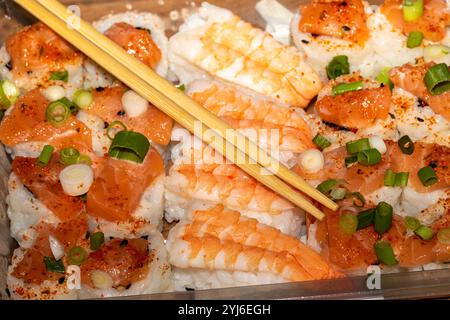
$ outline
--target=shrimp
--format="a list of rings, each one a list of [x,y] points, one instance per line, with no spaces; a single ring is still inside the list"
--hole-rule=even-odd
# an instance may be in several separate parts
[[[445,38],[447,31],[447,27],[450,26],[450,11],[445,0],[424,0],[424,10],[423,15],[416,20],[409,22],[404,20],[402,10],[403,0],[385,0],[384,4],[381,7],[381,11],[387,18],[392,25],[403,32],[406,35],[413,31],[417,31],[422,32],[425,38],[435,42],[439,42]]]
[[[391,103],[391,90],[386,86],[379,87],[378,84],[373,83],[366,80],[365,89],[356,91],[352,91],[337,95],[332,95],[330,91],[332,87],[338,85],[341,81],[346,82],[353,82],[363,79],[356,75],[351,75],[340,78],[336,81],[331,81],[323,90],[319,96],[317,103],[315,105],[315,109],[323,121],[326,121],[346,128],[355,129],[363,129],[374,125],[376,120],[385,120],[388,116]]]
[[[82,54],[70,45],[44,24],[40,22],[27,27],[10,37],[6,41],[6,49],[11,58],[13,79],[18,86],[22,88],[30,89],[50,79],[52,73],[64,70],[69,71],[69,79],[71,71],[75,68],[81,67],[84,59]]]
[[[342,1],[338,0],[333,1],[321,0],[314,0],[309,4],[304,6],[300,9],[301,13],[301,19],[298,26],[299,31],[319,35],[325,35],[351,41],[363,45],[369,37],[369,29],[367,26],[367,16],[365,12],[363,2],[359,0]]]
[[[161,59],[161,50],[157,47],[152,38],[150,33],[146,30],[136,28],[125,22],[119,22],[110,27],[105,33],[105,35],[127,51],[128,54],[132,55],[150,67],[155,68]]]
[[[209,210],[194,210],[190,212],[190,217],[191,221],[183,223],[184,227],[179,229],[181,233],[188,234],[198,237],[210,236],[218,238],[223,241],[232,241],[243,245],[252,246],[276,252],[290,252],[302,266],[314,279],[320,279],[331,278],[337,275],[332,269],[317,253],[313,251],[296,238],[283,234],[279,230],[259,223],[254,219],[244,217],[237,212],[224,209],[224,207],[219,205]]]
[[[429,69],[435,63],[420,63],[416,65],[408,64],[394,68],[390,72],[390,77],[395,86],[403,89],[423,100],[435,113],[441,115],[448,121],[450,121],[450,91],[448,91],[439,95],[434,95],[430,94],[425,84],[424,79],[425,75]]]
[[[237,88],[217,82],[199,81],[195,81],[188,88],[188,94],[207,109],[218,116],[229,124],[234,128],[239,129],[251,139],[255,140],[264,147],[270,147],[274,142],[283,151],[290,151],[296,153],[315,148],[312,142],[312,133],[310,128],[303,118],[304,114],[303,110],[295,109],[252,94],[243,92]],[[278,136],[272,136],[273,130],[277,130]]]
[[[186,23],[180,28],[181,31],[172,37],[169,43],[173,57],[174,70],[180,77],[182,82],[189,82],[192,77],[192,73],[186,70],[187,77],[182,75],[182,68],[188,69],[190,64],[195,67],[198,74],[202,69],[210,75],[248,88],[282,102],[298,107],[306,107],[310,101],[318,92],[322,85],[318,75],[305,63],[303,55],[295,48],[283,45],[261,30],[254,28],[248,23],[243,22],[229,11],[204,3],[200,9],[199,13],[190,17]]]
[[[43,144],[50,144],[58,150],[68,147],[76,147],[80,152],[89,153],[92,151],[92,138],[91,131],[80,121],[71,115],[62,127],[56,127],[46,120],[46,109],[50,103],[40,90],[35,89],[18,99],[18,100],[2,121],[0,125],[0,141],[9,147],[13,148],[23,143],[34,142],[39,142]]]
[[[169,256],[169,262],[176,267],[181,268],[190,268],[214,270],[239,271],[253,273],[268,273],[277,275],[281,278],[281,282],[296,281],[305,281],[314,279],[309,274],[297,261],[292,255],[287,252],[276,252],[256,247],[245,245],[230,241],[223,241],[215,237],[209,236],[197,237],[189,234],[185,234],[180,237],[174,239],[169,236],[168,242]]]
[[[152,105],[149,106],[146,112],[139,116],[135,117],[129,117],[125,112],[122,103],[122,97],[125,91],[124,87],[99,88],[93,92],[94,99],[89,108],[83,111],[96,116],[97,116],[107,123],[111,123],[114,121],[120,121],[130,130],[136,131],[144,134],[147,138],[153,142],[164,146],[168,144],[170,140],[170,136],[173,124],[173,120],[162,112]]]

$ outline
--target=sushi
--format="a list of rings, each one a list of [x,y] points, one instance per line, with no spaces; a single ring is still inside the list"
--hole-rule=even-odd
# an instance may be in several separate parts
[[[306,120],[306,113],[301,109],[291,108],[287,105],[281,104],[249,91],[215,81],[197,80],[189,85],[186,92],[189,96],[236,129],[257,143],[274,157],[289,167],[296,163],[298,155],[307,150],[316,148],[312,141],[312,131]]]
[[[83,68],[84,56],[43,23],[37,23],[25,28],[7,39],[4,46],[0,50],[0,73],[3,79],[7,79],[15,84],[19,88],[25,90],[35,89],[38,86],[48,86],[53,84],[62,85],[69,88],[73,88],[80,87],[83,83]]]
[[[211,204],[222,204],[228,209],[235,210],[246,216],[254,218],[261,222],[274,227],[285,233],[296,236],[300,234],[304,220],[304,213],[289,202],[265,187],[246,174],[233,164],[228,163],[222,156],[209,147],[204,145],[193,137],[185,129],[175,129],[172,137],[180,141],[172,151],[173,159],[177,159],[171,167],[165,181],[165,188],[166,210],[165,218],[170,222],[178,220],[182,220],[186,217],[188,208],[193,204],[199,202],[204,202]]]
[[[261,30],[257,29],[246,23],[229,11],[204,2],[197,13],[190,16],[180,28],[179,32],[170,38],[169,44],[171,68],[182,84],[189,84],[192,80],[202,78],[218,78],[247,88],[282,102],[298,107],[306,107],[320,89],[322,84],[318,76],[304,61],[303,55],[293,47],[283,45]]]
[[[165,28],[164,23],[160,17],[152,13],[128,11],[123,13],[108,15],[93,23],[93,26],[100,32],[115,42],[130,54],[134,56],[157,72],[162,77],[170,77],[169,73],[168,50],[168,40],[165,34]],[[84,65],[85,75],[85,88],[109,87],[117,83],[115,79],[91,60],[87,60]]]
[[[221,205],[208,210],[194,210],[189,213],[189,220],[181,223],[171,230],[168,239],[169,260],[174,266],[174,276],[175,288],[181,290],[186,288],[195,289],[207,289],[211,288],[260,284],[277,283],[289,281],[303,281],[315,279],[323,279],[339,277],[343,275],[334,270],[313,251],[308,248],[297,239],[286,235],[275,229],[258,223],[256,219],[242,217],[238,212],[225,210]]]

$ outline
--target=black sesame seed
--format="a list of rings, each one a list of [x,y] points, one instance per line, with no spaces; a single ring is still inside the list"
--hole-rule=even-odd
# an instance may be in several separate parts
[[[8,297],[11,297],[11,294],[9,288],[6,288],[5,291]]]
[[[389,113],[389,115],[391,118],[392,119],[396,119],[395,115],[391,113]]]
[[[104,122],[104,129],[107,129],[109,126],[110,125],[106,122]]]
[[[301,42],[305,44],[309,44],[309,41],[304,39],[302,39]]]
[[[426,102],[419,98],[418,101],[418,107],[422,107],[421,108],[428,106]]]
[[[329,122],[324,121],[323,123],[328,126],[334,129],[339,130],[348,131],[352,131],[349,129],[336,124]]]
[[[5,64],[5,66],[10,72],[12,69],[12,61],[9,61],[9,62]]]
[[[315,33],[311,34],[312,37],[316,38],[320,35],[316,34],[313,34]]]
[[[341,4],[342,6],[346,6],[349,4],[345,1],[342,1]]]
[[[420,118],[421,117],[416,117],[416,119],[420,122],[424,122],[424,119]]]
[[[109,240],[113,240],[115,238],[111,236],[110,235]]]
[[[125,111],[123,110],[119,110],[121,111],[117,112],[117,115],[120,116],[124,116],[125,115]]]
[[[195,291],[195,289],[191,288],[185,288],[186,291]]]
[[[105,88],[101,87],[99,87],[95,89],[97,93],[98,92],[101,92],[105,90]]]
[[[127,290],[131,288],[132,284],[131,283],[129,284],[124,288]]]
[[[142,239],[148,240],[149,236],[141,236]]]
[[[346,26],[342,26],[342,30],[346,32],[350,31],[352,29],[350,27]]]
[[[90,233],[88,230],[85,235],[85,239],[89,239],[90,237]]]
[[[63,284],[65,281],[65,277],[62,277],[58,279],[58,283],[61,284]]]
[[[437,168],[438,164],[437,166],[437,163],[436,163],[432,161],[432,162],[429,163],[429,166],[434,169]]]
[[[121,241],[120,246],[120,247],[124,247],[128,245],[128,240],[125,239]]]

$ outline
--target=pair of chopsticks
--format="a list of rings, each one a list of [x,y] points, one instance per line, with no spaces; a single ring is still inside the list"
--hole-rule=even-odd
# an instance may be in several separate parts
[[[337,204],[314,188],[299,176],[271,157],[267,153],[245,137],[183,93],[140,61],[129,55],[120,47],[112,41],[97,31],[88,23],[80,19],[79,25],[74,28],[69,25],[68,21],[73,21],[73,13],[56,0],[13,0],[47,25],[73,45],[133,90],[145,98],[165,113],[211,146],[257,180],[307,212],[321,220],[325,216],[322,212],[298,192],[291,187],[287,183],[298,189],[332,210],[337,210]],[[257,165],[253,160],[248,154],[258,154]],[[201,119],[201,133],[195,125]],[[213,134],[204,135],[209,128],[213,129]],[[274,174],[263,174],[264,170],[269,170]],[[244,159],[243,164],[235,159]],[[230,159],[229,154],[235,155]],[[244,141],[239,145],[237,141]],[[234,135],[228,133],[233,131]]]

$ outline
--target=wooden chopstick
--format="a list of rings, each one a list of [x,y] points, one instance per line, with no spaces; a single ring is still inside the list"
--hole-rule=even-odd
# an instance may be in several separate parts
[[[231,128],[216,117],[187,97],[166,80],[159,77],[153,71],[136,59],[128,55],[117,45],[99,33],[87,23],[81,21],[79,30],[73,30],[67,27],[66,21],[71,14],[66,8],[57,1],[49,0],[14,0],[38,18],[46,23],[63,37],[84,52],[103,67],[131,88],[146,98],[192,132],[194,123],[197,118],[203,119],[206,117],[207,121],[202,121],[207,125],[202,125],[202,132],[211,127],[216,129],[217,135],[206,141],[224,155],[224,146],[216,142],[223,132]],[[250,163],[248,155],[244,155],[246,164],[236,164],[245,171],[270,188],[279,193],[295,204],[319,218],[323,218],[323,213],[279,179],[271,175],[260,175],[261,167]],[[336,209],[337,205],[308,184],[298,176],[266,155],[266,163],[278,165],[281,171],[285,170],[288,174],[287,181],[294,180],[292,184],[316,199],[332,209]],[[242,151],[248,152],[251,147],[256,148],[252,143],[245,143],[244,151],[238,148],[234,154],[242,157]],[[171,97],[182,105],[190,104],[188,110],[198,116],[194,117],[166,96]],[[225,147],[232,147],[229,142]],[[279,176],[285,176],[278,171]],[[106,46],[107,50],[103,50]]]

